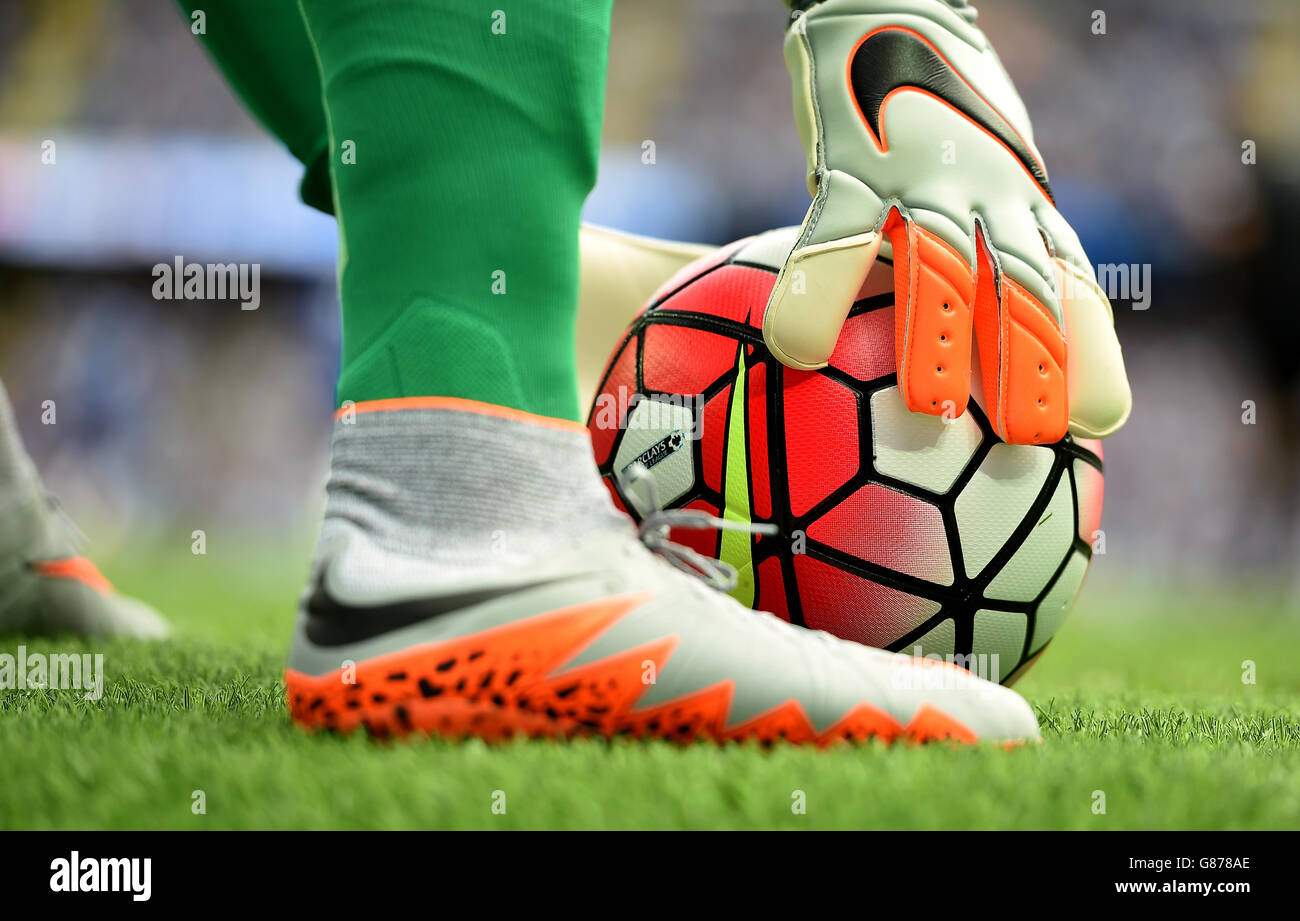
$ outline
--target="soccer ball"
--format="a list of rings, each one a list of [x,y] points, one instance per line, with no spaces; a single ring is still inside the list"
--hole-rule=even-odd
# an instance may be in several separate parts
[[[626,494],[626,470],[638,463],[650,473],[663,507],[697,509],[734,521],[775,524],[779,533],[754,537],[744,532],[674,529],[670,539],[734,566],[738,600],[784,619],[870,645],[955,661],[992,680],[1013,681],[1056,634],[1079,591],[1098,536],[1104,485],[1100,444],[1070,437],[1047,446],[1008,445],[996,438],[976,391],[966,413],[954,418],[910,413],[896,387],[891,259],[887,243],[850,313],[828,367],[810,373],[783,367],[764,347],[761,329],[763,308],[798,229],[788,227],[741,241],[693,263],[663,287],[631,325],[606,367],[588,420],[599,468],[617,504],[636,519],[645,503]]]

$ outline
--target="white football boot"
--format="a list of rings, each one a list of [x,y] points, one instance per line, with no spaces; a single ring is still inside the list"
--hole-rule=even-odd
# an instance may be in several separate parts
[[[840,740],[886,739],[1019,742],[1039,739],[1035,715],[1020,695],[948,664],[887,653],[785,623],[744,607],[680,566],[691,567],[665,536],[673,512],[659,513],[638,530],[613,505],[598,480],[587,431],[579,424],[453,398],[412,398],[351,405],[336,419],[327,509],[311,577],[302,599],[285,678],[292,717],[305,727],[347,731],[361,726],[378,735],[418,732],[497,739],[514,734],[563,737],[578,735],[777,740],[824,745]]]

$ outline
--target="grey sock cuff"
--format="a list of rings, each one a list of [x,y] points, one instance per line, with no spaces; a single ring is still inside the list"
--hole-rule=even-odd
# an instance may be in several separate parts
[[[335,421],[324,536],[337,529],[360,531],[369,542],[387,552],[471,570],[525,564],[601,531],[630,529],[630,521],[614,508],[596,469],[589,437],[584,432],[545,427],[511,419],[451,409],[406,409],[360,413]]]

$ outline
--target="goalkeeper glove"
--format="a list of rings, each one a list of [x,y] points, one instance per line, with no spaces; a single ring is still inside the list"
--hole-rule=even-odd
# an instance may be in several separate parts
[[[775,357],[793,368],[812,369],[825,365],[861,285],[887,237],[893,253],[897,298],[895,344],[900,392],[913,412],[960,415],[969,400],[972,335],[977,341],[987,411],[999,436],[1011,443],[1052,443],[1067,433],[1096,438],[1115,432],[1129,416],[1131,396],[1109,303],[1073,230],[1058,212],[1023,104],[965,0],[826,0],[795,16],[784,50],[793,83],[796,121],[807,156],[807,182],[814,199],[766,308],[762,332]]]

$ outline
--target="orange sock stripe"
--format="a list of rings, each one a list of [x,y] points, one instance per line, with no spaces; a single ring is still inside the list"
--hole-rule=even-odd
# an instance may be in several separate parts
[[[40,575],[51,578],[58,578],[79,581],[103,595],[113,592],[113,586],[89,559],[80,556],[60,559],[34,562],[30,566]]]
[[[440,410],[464,412],[500,418],[531,425],[587,435],[587,428],[581,423],[576,421],[538,415],[514,408],[454,397],[401,397],[358,402],[339,408],[333,416],[336,420],[351,412],[356,414],[385,411],[416,410]]]

